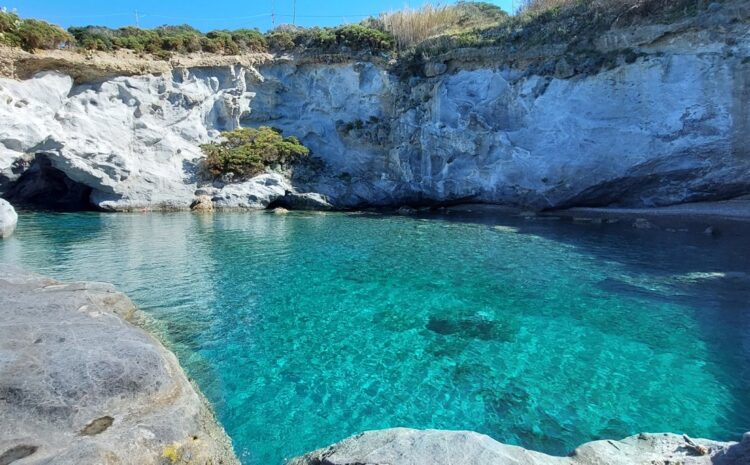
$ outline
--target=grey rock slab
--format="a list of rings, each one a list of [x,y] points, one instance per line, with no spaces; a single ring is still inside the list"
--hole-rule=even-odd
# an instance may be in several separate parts
[[[467,431],[419,430],[399,428],[361,433],[330,446],[291,460],[288,465],[527,465],[649,465],[675,463],[686,465],[747,465],[750,461],[750,433],[740,442],[721,442],[699,439],[690,439],[676,434],[642,434],[617,441],[606,440],[587,443],[579,447],[567,457],[556,457],[500,443],[485,435]]]
[[[288,192],[278,201],[283,205],[294,210],[329,210],[333,208],[326,198],[322,195],[317,193],[302,193]]]
[[[238,464],[228,438],[216,421],[205,400],[189,382],[172,353],[153,337],[132,323],[143,318],[130,300],[111,285],[100,283],[62,283],[0,263],[0,462],[11,463],[14,457],[22,464],[154,464],[176,462],[187,464]]]

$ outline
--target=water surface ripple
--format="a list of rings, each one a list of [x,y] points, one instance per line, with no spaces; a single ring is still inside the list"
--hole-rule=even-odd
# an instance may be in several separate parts
[[[713,238],[699,234],[640,231],[619,225],[583,225],[511,219],[373,217],[368,215],[295,213],[283,217],[266,213],[180,214],[70,214],[22,213],[16,236],[0,243],[0,259],[65,280],[95,280],[113,282],[159,322],[185,368],[212,401],[244,464],[280,464],[284,459],[323,446],[360,431],[397,426],[476,430],[502,441],[561,455],[583,442],[599,438],[618,438],[644,431],[669,431],[733,441],[750,428],[750,250],[745,235]]]

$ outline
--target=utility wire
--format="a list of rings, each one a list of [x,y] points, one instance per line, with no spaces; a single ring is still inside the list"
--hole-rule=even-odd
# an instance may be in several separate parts
[[[377,16],[381,13],[369,14],[348,14],[326,15],[309,15],[289,14],[267,13],[245,16],[217,17],[183,17],[149,13],[145,13],[140,10],[136,12],[139,18],[149,17],[171,19],[186,21],[215,21],[245,19],[253,19],[263,17],[280,17],[303,18],[330,18],[353,17],[362,17]],[[56,18],[64,18],[68,19],[85,18],[131,17],[133,17],[133,12],[128,13],[116,13],[96,15],[55,15]]]

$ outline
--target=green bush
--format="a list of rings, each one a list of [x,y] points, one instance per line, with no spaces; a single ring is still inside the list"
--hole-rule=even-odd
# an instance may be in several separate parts
[[[43,21],[32,19],[21,19],[15,13],[4,11],[0,11],[0,42],[7,45],[14,46],[19,46],[28,51],[32,51],[38,49],[56,49],[73,42],[74,38],[67,32],[56,26]]]
[[[20,46],[21,44],[20,38],[17,33],[19,27],[21,23],[20,17],[13,13],[4,11],[0,11],[0,43],[11,46]]]
[[[205,35],[196,29],[188,25],[162,26],[153,29],[141,29],[133,27],[127,27],[116,29],[93,26],[68,28],[70,33],[81,47],[92,50],[99,50],[106,51],[120,49],[128,49],[137,52],[147,52],[164,57],[169,56],[169,52],[180,53],[189,53],[203,51],[211,53],[237,54],[242,51],[249,52],[261,52],[266,50],[266,44],[265,39],[259,31],[251,29],[241,29],[233,31],[220,30],[212,31]]]
[[[262,173],[266,168],[281,167],[288,167],[309,154],[309,150],[295,137],[283,137],[281,131],[265,126],[257,128],[242,128],[222,133],[222,141],[215,143],[205,144],[200,147],[206,156],[204,163],[205,170],[213,176],[231,173],[240,178],[248,178]]]
[[[338,27],[334,29],[337,45],[341,46],[345,46],[355,50],[361,50],[368,49],[374,51],[385,51],[392,50],[394,46],[394,39],[392,35],[380,30],[356,24],[351,24]]]
[[[72,35],[79,46],[89,50],[109,51],[113,49],[112,39],[113,35],[113,30],[104,27],[92,26],[87,26],[85,27],[72,27],[67,30]]]
[[[279,30],[274,30],[266,34],[266,40],[268,48],[275,51],[288,51],[293,50],[295,46],[294,35],[292,32]]]
[[[267,50],[267,45],[265,36],[257,30],[253,29],[239,29],[237,30],[231,31],[231,37],[241,50],[252,52],[263,52]]]
[[[361,24],[349,24],[331,28],[324,28],[316,27],[305,29],[286,26],[273,30],[266,34],[267,47],[273,51],[290,51],[295,49],[303,51],[323,52],[360,51],[382,52],[394,50],[394,40],[392,35],[379,29]]]

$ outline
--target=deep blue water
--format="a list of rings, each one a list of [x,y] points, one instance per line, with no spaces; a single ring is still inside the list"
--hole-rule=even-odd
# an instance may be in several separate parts
[[[185,368],[212,402],[244,464],[274,464],[364,430],[398,426],[476,430],[502,441],[561,455],[583,442],[599,438],[618,438],[644,431],[683,432],[693,436],[736,441],[750,426],[750,242],[746,230],[710,238],[699,233],[640,231],[625,225],[598,225],[505,218],[440,217],[414,218],[347,214],[311,214],[225,213],[213,215],[169,214],[68,214],[22,213],[16,236],[0,243],[0,259],[65,280],[112,281],[158,321]]]

